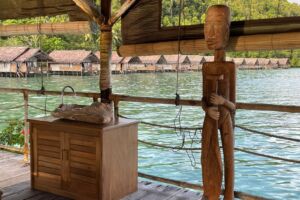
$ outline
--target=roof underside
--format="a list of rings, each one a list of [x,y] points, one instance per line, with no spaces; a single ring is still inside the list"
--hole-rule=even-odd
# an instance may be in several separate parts
[[[68,14],[70,16],[70,20],[73,21],[87,20],[86,16],[75,4],[72,0],[0,0],[0,20],[9,19],[16,19],[33,17],[44,16],[52,16],[64,14]]]

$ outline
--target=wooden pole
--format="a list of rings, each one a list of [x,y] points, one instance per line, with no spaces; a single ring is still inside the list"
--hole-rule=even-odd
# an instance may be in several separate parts
[[[233,37],[230,38],[228,48],[227,46],[226,51],[245,51],[268,50],[274,50],[295,49],[300,48],[300,32],[292,32],[288,33],[264,34],[243,36]],[[126,45],[121,46],[118,50],[118,54],[124,57],[133,56],[161,55],[177,54],[178,50],[178,44],[180,45],[181,53],[186,55],[193,54],[197,54],[201,53],[210,52],[207,47],[204,39],[197,39],[193,40],[183,40],[179,43],[176,41],[163,42],[151,43],[140,44]]]
[[[28,121],[28,101],[29,99],[28,92],[27,90],[23,90],[24,106],[24,161],[25,163],[29,163],[29,134]]]
[[[12,36],[27,35],[42,34],[49,35],[66,34],[70,34],[77,35],[91,33],[92,31],[90,27],[90,23],[87,21],[79,21],[75,22],[53,23],[46,23],[38,25],[37,24],[15,25],[0,25],[0,36]]]
[[[109,25],[109,20],[111,17],[111,0],[101,0],[101,13],[103,17],[103,20],[100,28],[101,32],[100,39],[100,67],[101,65],[100,74],[100,83],[99,83],[101,94],[101,102],[106,103],[111,103],[110,96],[112,92],[111,85],[111,64],[112,42],[112,26]]]
[[[112,41],[112,31],[110,26],[103,26],[101,27],[100,46],[100,61],[101,65],[100,74],[100,84],[99,82],[101,93],[101,102],[108,103],[110,103],[109,97],[112,91],[111,88],[111,61]]]

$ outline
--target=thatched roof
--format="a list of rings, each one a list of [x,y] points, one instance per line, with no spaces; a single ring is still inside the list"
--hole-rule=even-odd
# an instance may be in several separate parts
[[[90,51],[82,50],[55,50],[48,55],[52,58],[53,58],[53,61],[57,63],[75,63],[77,64],[85,62],[90,62],[95,63],[99,62],[99,60],[95,54]]]
[[[270,59],[264,58],[259,58],[257,59],[258,65],[262,66],[265,65],[269,65],[270,63]]]
[[[278,60],[278,64],[281,66],[282,65],[290,65],[290,63],[289,58],[279,58]]]
[[[213,62],[214,60],[214,56],[204,56],[204,60],[203,58],[204,62]]]
[[[129,62],[132,58],[133,57],[124,57],[121,61],[120,63],[124,64],[128,64]]]
[[[124,58],[119,56],[117,52],[115,51],[112,52],[111,63],[114,64],[119,64]]]
[[[199,64],[203,62],[204,57],[199,55],[188,55],[189,61],[190,59],[191,64]]]
[[[49,57],[49,55],[37,48],[32,48],[34,49],[29,49],[26,51],[15,60],[15,61],[20,62],[24,62],[29,61],[34,58],[38,60],[39,61],[50,61],[53,59]]]
[[[0,47],[0,62],[10,62],[15,61],[15,59],[22,55],[25,51],[29,49],[28,47]]]
[[[157,64],[160,59],[162,56],[158,55],[155,55],[151,56],[139,56],[139,58],[143,64]]]
[[[258,65],[258,59],[256,58],[245,58],[245,64],[248,65]]]
[[[233,62],[237,65],[243,65],[247,62],[245,62],[245,58],[233,58]]]
[[[176,54],[172,54],[174,55],[164,55],[164,57],[167,63],[170,64],[176,64],[178,61],[178,55]],[[185,55],[179,55],[179,62],[180,64],[184,62],[187,56]]]
[[[270,64],[274,65],[278,65],[279,63],[278,64],[278,59],[276,58],[270,58]]]

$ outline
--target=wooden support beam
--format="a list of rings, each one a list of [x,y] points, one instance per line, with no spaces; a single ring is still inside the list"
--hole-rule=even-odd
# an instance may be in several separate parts
[[[111,101],[110,96],[112,92],[111,77],[111,65],[112,43],[112,26],[109,25],[109,20],[111,17],[111,0],[101,0],[101,12],[103,16],[103,20],[100,28],[101,32],[100,37],[100,74],[99,85],[101,93],[101,102],[108,103],[112,102]]]
[[[23,150],[24,154],[24,161],[25,163],[29,163],[29,131],[28,116],[29,112],[28,108],[29,102],[29,98],[28,91],[26,90],[23,91],[24,105],[24,146]]]
[[[92,32],[89,21],[78,21],[76,22],[52,23],[39,24],[35,24],[13,25],[0,25],[0,36],[11,36],[26,35],[43,34],[47,35],[68,34],[72,34],[76,35],[83,34],[91,33]]]
[[[73,0],[74,3],[84,12],[94,21],[99,25],[103,24],[102,23],[103,17],[100,12],[98,8],[94,3],[93,1],[89,0]]]
[[[137,0],[126,0],[122,5],[121,7],[114,16],[109,19],[109,25],[111,25],[111,26],[115,24],[119,18],[125,14],[136,1],[137,3]]]
[[[243,36],[231,37],[226,51],[246,51],[269,50],[276,50],[295,49],[300,48],[300,32],[292,32],[290,33],[264,34]],[[180,45],[180,52],[183,54],[197,54],[201,53],[210,52],[207,48],[206,44],[204,39],[196,39],[194,40],[183,40],[179,43],[176,41],[165,42],[149,43],[141,44],[125,45],[121,46],[118,50],[119,55],[124,57],[133,56],[161,55],[178,54],[178,44]]]
[[[103,24],[108,25],[110,24],[108,22],[111,17],[111,0],[101,0],[101,13],[103,16],[104,17]]]

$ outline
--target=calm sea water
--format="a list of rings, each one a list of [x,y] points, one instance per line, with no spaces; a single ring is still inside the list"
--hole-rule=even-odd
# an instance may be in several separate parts
[[[234,185],[236,190],[273,199],[300,199],[300,164],[291,163],[264,158],[236,151],[235,156],[236,177]],[[300,105],[300,69],[290,69],[286,70],[244,71],[238,71],[237,92],[237,101],[251,103],[265,103],[287,105]],[[159,149],[139,144],[139,171],[159,176],[196,183],[201,183],[200,153],[194,153]],[[176,83],[176,73],[158,73],[156,74],[137,74],[113,75],[113,93],[141,96],[174,98]],[[238,110],[236,116],[236,124],[266,132],[300,139],[300,114],[272,112]],[[253,134],[236,128],[235,133],[235,146],[257,152],[292,159],[300,160],[300,148],[298,143]],[[175,105],[159,105],[121,102],[120,107],[120,114],[147,122],[169,125],[174,125],[174,120],[179,110]],[[45,78],[45,86],[47,90],[60,90],[67,85],[71,85],[76,91],[91,92],[98,92],[98,77],[83,77],[53,76]],[[153,127],[139,124],[139,139],[174,146],[181,146],[181,135],[173,130]],[[201,99],[202,87],[201,72],[179,73],[179,91],[181,98],[190,99]],[[7,108],[23,104],[22,94],[0,94],[0,121],[16,118],[23,119],[23,109],[6,110]],[[183,106],[181,116],[181,122],[183,126],[197,127],[202,125],[204,114],[200,108]],[[41,78],[20,79],[0,78],[0,87],[41,89]],[[44,96],[30,96],[30,103],[43,109],[46,103],[48,109],[52,110],[61,103],[60,97]],[[92,99],[76,97],[65,97],[65,103],[90,104]],[[197,140],[193,143],[193,147],[199,147],[200,133],[186,133],[187,147],[191,145],[191,138]],[[30,108],[30,117],[44,116],[44,112]],[[0,130],[6,125],[0,123]],[[195,160],[196,166],[191,165]]]

